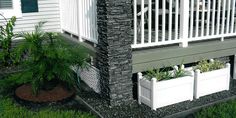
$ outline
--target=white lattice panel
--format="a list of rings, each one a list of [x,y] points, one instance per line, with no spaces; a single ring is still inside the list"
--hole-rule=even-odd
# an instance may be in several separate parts
[[[100,93],[101,89],[100,88],[100,81],[99,81],[100,79],[99,70],[93,66],[89,66],[89,67],[83,69],[79,69],[79,72],[78,73],[81,79],[82,80],[91,88],[97,93]]]

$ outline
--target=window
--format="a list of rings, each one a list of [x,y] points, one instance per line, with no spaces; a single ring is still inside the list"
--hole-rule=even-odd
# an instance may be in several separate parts
[[[22,16],[21,7],[20,0],[0,0],[0,14],[2,14],[7,18],[11,18],[13,16],[20,17]]]
[[[27,13],[38,12],[38,0],[21,0],[21,5],[22,13]]]

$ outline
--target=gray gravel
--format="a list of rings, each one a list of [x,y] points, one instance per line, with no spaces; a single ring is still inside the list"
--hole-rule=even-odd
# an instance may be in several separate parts
[[[114,107],[110,107],[107,102],[102,99],[99,95],[93,92],[89,91],[81,91],[77,94],[89,104],[96,110],[105,118],[160,118],[164,117],[187,110],[201,106],[207,104],[219,101],[236,95],[236,82],[235,80],[231,80],[231,82],[230,91],[225,91],[206,96],[202,97],[199,99],[191,101],[192,102],[188,101],[165,107],[158,109],[155,111],[151,110],[151,108],[143,104],[139,105],[137,101],[135,100],[127,104]]]

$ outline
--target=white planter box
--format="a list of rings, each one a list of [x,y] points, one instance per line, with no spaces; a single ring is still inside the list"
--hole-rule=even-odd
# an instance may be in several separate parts
[[[226,90],[229,90],[230,78],[230,64],[226,64],[225,68],[208,72],[200,73],[200,70],[196,70],[195,72],[194,79],[194,98],[198,99],[199,97],[207,95],[218,92]]]
[[[194,77],[190,76],[187,76],[179,78],[163,81],[156,81],[156,79],[153,79],[150,81],[143,77],[141,73],[139,73],[138,78],[138,94],[139,104],[143,103],[155,110],[158,108],[181,102],[189,100],[193,100],[193,95],[194,81]]]
[[[99,70],[93,66],[89,65],[91,66],[86,67],[88,68],[79,69],[78,71],[78,75],[81,79],[82,80],[91,88],[97,93],[100,93],[101,92],[100,83],[100,77]]]

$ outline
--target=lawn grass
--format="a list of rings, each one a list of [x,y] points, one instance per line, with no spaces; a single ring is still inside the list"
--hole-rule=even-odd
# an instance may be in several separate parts
[[[84,113],[73,110],[60,110],[53,108],[44,108],[37,111],[33,111],[31,110],[16,104],[14,102],[12,99],[13,98],[3,97],[1,98],[0,99],[0,114],[1,118],[94,118],[96,117],[88,113]]]
[[[236,118],[236,100],[232,100],[230,101],[216,105],[209,107],[203,109],[195,114],[195,117],[198,118]]]

